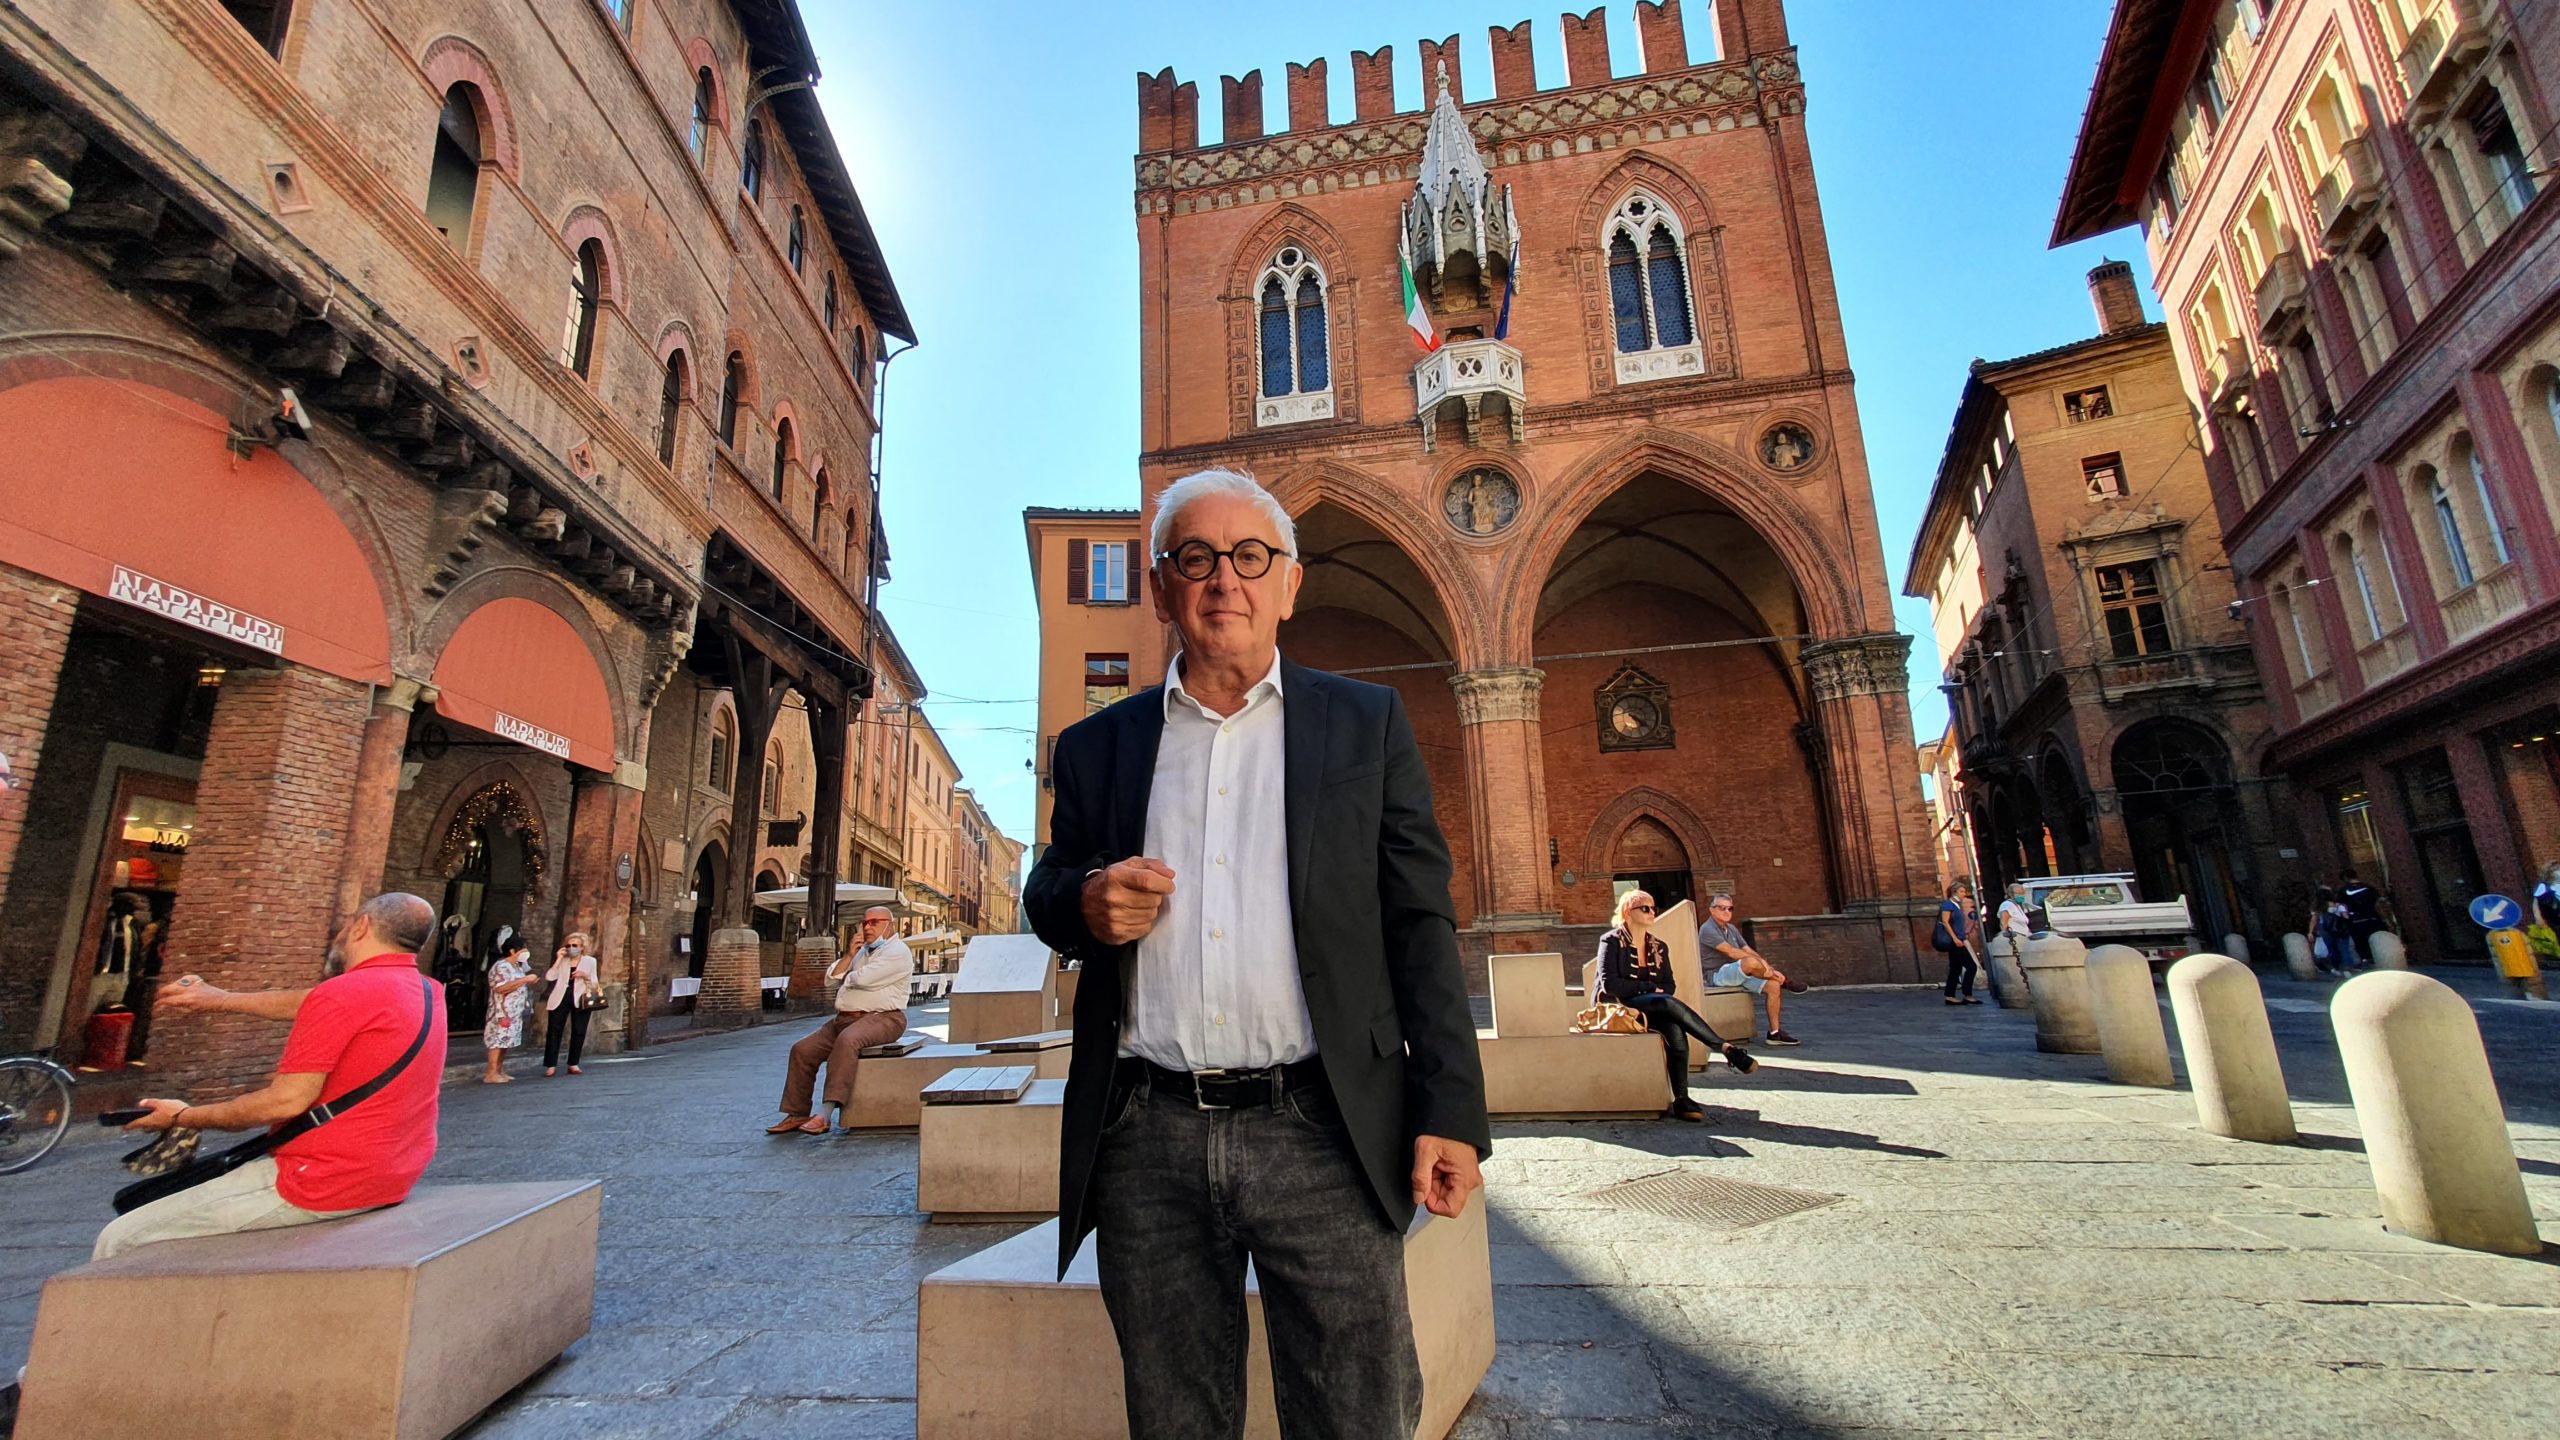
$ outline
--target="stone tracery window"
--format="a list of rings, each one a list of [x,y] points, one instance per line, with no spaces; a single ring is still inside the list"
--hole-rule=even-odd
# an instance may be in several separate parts
[[[1328,311],[1329,282],[1320,266],[1301,246],[1287,245],[1278,250],[1255,284],[1256,350],[1261,402],[1257,407],[1258,424],[1282,423],[1331,417]]]
[[[1697,340],[1689,287],[1684,233],[1677,213],[1648,192],[1631,191],[1605,223],[1602,239],[1607,260],[1612,327],[1621,381],[1660,374],[1695,373],[1701,368],[1694,355]],[[1691,362],[1678,370],[1639,363],[1631,369],[1627,356],[1689,355]]]

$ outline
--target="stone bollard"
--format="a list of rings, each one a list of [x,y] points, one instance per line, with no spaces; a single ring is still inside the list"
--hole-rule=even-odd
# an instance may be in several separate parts
[[[2313,952],[2311,939],[2297,932],[2289,932],[2282,936],[2281,943],[2286,967],[2291,976],[2297,980],[2310,981],[2318,978],[2318,969]]]
[[[2085,969],[2096,1029],[2109,1080],[2115,1083],[2170,1088],[2176,1084],[2147,956],[2127,946],[2108,943],[2087,954]]]
[[[2331,1007],[2331,1017],[2387,1229],[2429,1242],[2508,1254],[2538,1254],[2542,1248],[2475,1017],[2464,999],[2438,980],[2403,972],[2366,974],[2341,985]]]
[[[1984,959],[1995,998],[2003,1009],[2029,1009],[2033,1004],[2028,983],[2017,952],[2017,943],[2007,934],[1995,934],[1984,946]]]
[[[2405,947],[2397,935],[2388,931],[2377,931],[2365,940],[2366,957],[2377,971],[2390,971],[2405,972],[2410,970]]]
[[[2253,963],[2247,938],[2236,932],[2231,932],[2223,937],[2223,953],[2245,964]]]
[[[2084,1054],[2101,1053],[2090,1001],[2084,944],[2065,935],[2049,934],[2032,938],[2024,945],[2020,963],[2026,973],[2036,1019],[2038,1049],[2045,1052]]]
[[[2205,953],[2180,959],[2168,972],[2168,989],[2202,1129],[2222,1137],[2273,1143],[2291,1143],[2298,1138],[2280,1064],[2257,978],[2248,966],[2231,957]]]

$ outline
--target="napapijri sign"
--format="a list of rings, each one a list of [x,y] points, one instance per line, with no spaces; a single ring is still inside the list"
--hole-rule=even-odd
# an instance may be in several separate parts
[[[117,566],[113,572],[109,597],[164,616],[175,621],[280,656],[284,648],[284,631],[279,624],[235,609],[175,585]]]
[[[498,710],[495,715],[495,733],[501,737],[521,743],[565,759],[570,755],[570,742],[566,737]]]

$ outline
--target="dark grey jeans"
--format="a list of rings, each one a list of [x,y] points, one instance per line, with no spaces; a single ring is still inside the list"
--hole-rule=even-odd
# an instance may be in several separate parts
[[[1100,1288],[1120,1345],[1131,1440],[1226,1440],[1244,1433],[1247,1347],[1244,1277],[1248,1257],[1259,1279],[1280,1434],[1288,1440],[1409,1440],[1419,1422],[1422,1388],[1406,1295],[1402,1236],[1379,1214],[1327,1091],[1296,1091],[1281,1105],[1209,1111],[1142,1087],[1115,1092],[1092,1179]]]

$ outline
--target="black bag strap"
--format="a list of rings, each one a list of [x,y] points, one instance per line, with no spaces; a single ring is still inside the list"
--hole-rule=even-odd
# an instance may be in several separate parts
[[[432,1029],[433,1009],[433,984],[421,975],[422,1013],[418,1032],[403,1053],[385,1070],[333,1100],[316,1104],[301,1115],[283,1123],[265,1137],[270,1149],[297,1138],[337,1118],[347,1110],[378,1093],[406,1070],[422,1051]]]

